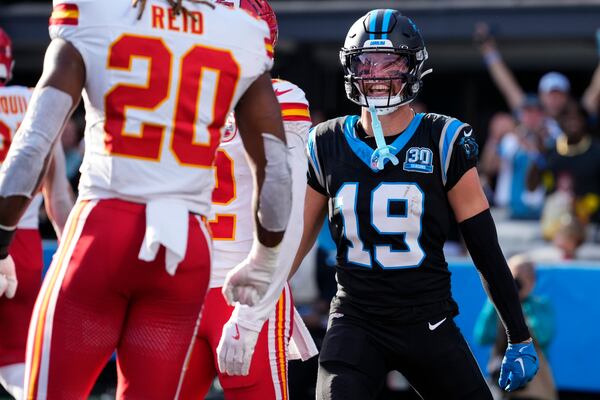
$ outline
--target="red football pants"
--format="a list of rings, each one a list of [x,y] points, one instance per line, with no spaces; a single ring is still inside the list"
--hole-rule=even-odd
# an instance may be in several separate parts
[[[62,240],[36,302],[28,337],[25,383],[25,391],[27,399],[82,399],[87,397],[104,365],[116,348],[118,375],[117,398],[145,399],[171,399],[176,397],[183,375],[184,365],[194,339],[210,273],[210,239],[204,226],[197,216],[190,215],[187,251],[174,276],[167,275],[164,264],[165,252],[161,247],[154,262],[145,262],[137,259],[146,228],[145,205],[112,199],[77,203],[70,215]]]
[[[287,373],[288,345],[293,324],[293,300],[287,284],[274,310],[259,335],[251,363],[248,376],[230,376],[219,372],[216,349],[220,340],[223,326],[230,318],[233,308],[227,304],[221,292],[221,288],[213,288],[209,290],[206,298],[198,336],[195,341],[181,393],[180,399],[191,400],[204,399],[216,375],[223,387],[226,400],[289,400]]]
[[[8,251],[15,262],[18,284],[14,299],[0,298],[0,367],[25,362],[25,352],[27,340],[27,334],[32,313],[37,295],[41,286],[43,261],[41,237],[37,229],[17,229],[13,240]]]

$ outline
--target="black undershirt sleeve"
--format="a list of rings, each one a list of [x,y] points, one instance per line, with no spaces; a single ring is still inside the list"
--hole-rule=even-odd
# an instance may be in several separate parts
[[[530,338],[530,334],[524,318],[515,283],[499,245],[496,228],[489,209],[488,209],[460,223],[459,225],[467,247],[475,265],[479,272],[484,288],[494,304],[506,329],[509,342],[514,343],[522,342]]]

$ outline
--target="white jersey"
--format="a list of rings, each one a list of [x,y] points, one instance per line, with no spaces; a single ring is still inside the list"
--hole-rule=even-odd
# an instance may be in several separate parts
[[[0,164],[4,161],[13,138],[19,126],[23,120],[32,93],[31,89],[21,86],[8,86],[4,87],[0,87]],[[43,198],[39,194],[33,197],[32,201],[17,225],[20,229],[38,229],[39,223],[39,209]]]
[[[242,142],[231,114],[228,120],[222,143],[218,151],[215,171],[216,185],[213,194],[213,215],[210,222],[213,239],[213,256],[210,287],[219,287],[223,285],[226,274],[247,256],[251,248],[254,228],[252,204],[253,180]],[[290,149],[289,161],[292,166],[292,176],[295,188],[298,184],[306,186],[306,161],[304,148],[311,123],[308,104],[304,92],[298,87],[290,82],[273,79],[273,87],[281,106],[287,142]],[[289,235],[290,228],[293,223],[291,218],[285,235]],[[301,195],[303,204],[304,195],[302,190]],[[284,248],[281,254],[287,254]],[[298,208],[293,200],[293,207]]]
[[[208,216],[210,210],[212,189],[214,185],[213,161],[226,117],[250,84],[272,66],[272,47],[268,44],[269,32],[267,24],[241,10],[236,10],[220,5],[183,2],[189,13],[174,14],[166,0],[148,0],[142,17],[138,20],[138,9],[132,7],[129,0],[55,0],[50,23],[51,38],[62,38],[74,45],[82,56],[86,69],[86,80],[83,95],[86,112],[85,151],[79,188],[80,199],[118,198],[145,203],[157,199],[170,199],[182,201],[190,211]]]

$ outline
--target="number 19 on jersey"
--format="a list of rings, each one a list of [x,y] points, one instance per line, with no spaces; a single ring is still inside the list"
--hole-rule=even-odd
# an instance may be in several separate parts
[[[424,258],[424,253],[419,242],[422,226],[422,219],[424,204],[424,194],[418,185],[413,183],[382,183],[372,190],[370,196],[370,220],[363,219],[359,220],[357,213],[359,182],[344,183],[338,191],[334,201],[334,206],[341,211],[344,229],[344,236],[349,242],[347,253],[348,262],[362,267],[371,268],[374,261],[378,263],[383,269],[398,269],[419,267]],[[361,227],[360,223],[365,224],[369,223],[379,237],[378,242],[386,243],[386,237],[390,244],[378,244],[373,246],[373,261],[370,253],[365,247],[361,234],[367,227]],[[395,202],[404,203],[404,212],[399,214],[391,214],[390,205]],[[404,236],[405,250],[394,250],[391,244],[400,236]]]

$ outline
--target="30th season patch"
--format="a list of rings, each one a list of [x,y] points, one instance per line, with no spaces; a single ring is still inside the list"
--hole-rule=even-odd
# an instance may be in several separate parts
[[[403,170],[413,172],[428,173],[433,173],[433,154],[432,150],[428,148],[416,147],[411,147],[406,153],[406,159],[403,165]]]

